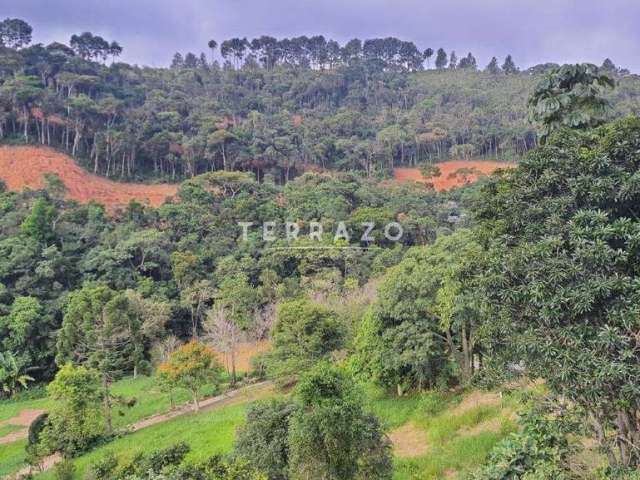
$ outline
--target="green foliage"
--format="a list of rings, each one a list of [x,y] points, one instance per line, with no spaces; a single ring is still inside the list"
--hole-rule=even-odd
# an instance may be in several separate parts
[[[321,360],[328,359],[330,354],[343,347],[344,331],[335,314],[322,306],[314,304],[307,300],[296,300],[280,304],[277,311],[277,319],[271,334],[273,349],[268,357],[267,366],[269,374],[282,382],[287,383]]]
[[[194,340],[173,351],[168,360],[159,367],[158,374],[161,380],[176,387],[184,388],[190,391],[193,397],[195,410],[199,410],[199,395],[204,385],[212,385],[215,389],[219,386],[223,372],[223,368],[212,349]]]
[[[24,234],[32,238],[38,242],[45,244],[55,238],[52,225],[55,215],[55,210],[53,206],[49,205],[45,199],[38,199],[34,204],[30,215],[22,223],[21,228]]]
[[[407,388],[434,387],[439,379],[446,384],[451,373],[449,358],[455,359],[462,379],[468,380],[473,373],[472,358],[477,345],[476,336],[477,324],[481,313],[474,291],[464,281],[476,270],[481,247],[473,240],[471,232],[460,230],[456,234],[438,239],[433,246],[410,250],[399,265],[389,270],[379,288],[378,299],[373,308],[363,319],[355,343],[355,352],[351,364],[357,374],[389,387],[397,386],[400,393]]]
[[[637,465],[635,426],[619,419],[636,419],[640,392],[634,379],[639,375],[634,331],[638,328],[637,264],[635,240],[638,227],[635,205],[639,199],[636,185],[640,160],[640,119],[630,118],[588,132],[563,130],[552,136],[547,145],[529,156],[518,168],[493,179],[484,190],[476,211],[481,227],[479,234],[488,249],[483,283],[487,303],[495,309],[483,327],[483,346],[505,367],[522,362],[531,376],[543,378],[553,391],[582,406],[589,415],[612,464]],[[627,439],[615,444],[613,435]]]
[[[390,443],[383,433],[376,417],[364,411],[358,392],[354,389],[352,380],[336,369],[323,363],[314,368],[304,377],[296,388],[296,398],[300,407],[291,415],[289,435],[289,478],[294,479],[310,478],[345,479],[390,479],[392,469]]]
[[[115,454],[109,453],[91,465],[87,478],[91,480],[248,480],[266,480],[267,477],[250,467],[246,463],[235,460],[224,460],[218,456],[214,456],[203,462],[194,464],[185,462],[185,457],[190,451],[190,447],[185,443],[177,443],[166,448],[154,451],[147,455],[139,455],[128,461],[119,459]]]
[[[508,436],[492,450],[487,461],[487,465],[473,476],[473,480],[508,480],[512,479],[533,480],[555,479],[562,480],[568,480],[573,477],[569,469],[569,456],[572,451],[567,439],[567,421],[563,417],[557,418],[554,413],[534,406],[520,417],[521,430]]]
[[[100,387],[100,380],[98,372],[82,366],[76,367],[68,363],[60,369],[55,378],[48,386],[48,392],[56,402],[50,412],[47,425],[40,435],[42,443],[51,451],[61,452],[65,457],[72,457],[86,450],[96,443],[104,434],[102,423],[102,413],[100,406],[103,397]]]
[[[75,472],[75,467],[72,461],[65,459],[58,463],[54,467],[54,478],[57,480],[73,480]]]
[[[249,462],[255,468],[263,472],[272,480],[284,480],[288,479],[289,449],[288,436],[291,417],[296,410],[296,404],[290,401],[280,400],[273,400],[269,402],[256,403],[248,408],[246,424],[238,430],[235,448],[235,454]]]
[[[33,378],[23,373],[19,364],[15,356],[9,352],[0,352],[0,396],[12,396],[19,391],[20,388],[26,389],[29,382],[33,381]]]
[[[532,122],[538,122],[541,126],[541,133],[543,141],[554,131],[562,127],[579,128],[591,128],[602,124],[606,119],[610,109],[610,103],[602,97],[604,90],[615,87],[615,81],[592,64],[564,65],[554,70],[539,82],[529,100],[529,117]]]

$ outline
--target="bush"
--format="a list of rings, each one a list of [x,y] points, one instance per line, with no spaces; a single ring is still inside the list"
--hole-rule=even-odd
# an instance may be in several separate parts
[[[266,473],[271,480],[285,480],[287,476],[289,450],[288,439],[289,421],[296,408],[295,404],[290,401],[280,400],[275,400],[268,402],[259,402],[249,407],[247,414],[247,424],[239,429],[236,444],[236,455],[246,460],[254,467]]]
[[[57,480],[73,480],[76,469],[74,463],[68,460],[63,460],[54,466],[54,478]]]
[[[41,433],[47,425],[49,416],[48,413],[43,413],[36,417],[32,422],[29,427],[28,434],[28,446],[34,446],[40,442]]]
[[[539,406],[535,406],[522,415],[520,421],[523,427],[521,431],[510,435],[497,445],[491,452],[486,466],[473,476],[473,480],[508,480],[512,479],[541,480],[551,479],[560,480],[566,480],[570,478],[567,459],[572,451],[567,440],[568,431],[575,429],[576,425],[571,423],[571,419],[558,416],[556,411],[552,414]]]

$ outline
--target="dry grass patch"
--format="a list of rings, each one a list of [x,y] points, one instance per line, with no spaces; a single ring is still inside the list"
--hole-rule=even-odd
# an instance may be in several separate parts
[[[426,432],[419,428],[414,423],[410,422],[390,432],[389,437],[393,445],[393,452],[395,457],[400,458],[414,458],[424,455],[428,451],[429,446]]]

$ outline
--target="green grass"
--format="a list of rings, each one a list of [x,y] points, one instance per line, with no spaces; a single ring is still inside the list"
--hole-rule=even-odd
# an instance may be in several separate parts
[[[428,450],[423,456],[407,459],[395,458],[394,480],[433,480],[447,478],[455,478],[476,468],[484,462],[487,455],[494,445],[515,429],[512,413],[518,402],[518,397],[510,398],[497,405],[487,404],[456,412],[456,407],[465,397],[461,394],[430,392],[399,398],[389,396],[377,388],[366,386],[368,408],[380,417],[389,432],[410,421],[415,427],[424,431],[428,440]],[[492,428],[484,428],[490,424]]]
[[[91,463],[102,457],[108,452],[113,452],[122,458],[131,458],[139,452],[147,452],[167,447],[181,441],[188,443],[192,450],[186,460],[193,461],[202,461],[215,454],[228,453],[232,448],[236,429],[244,420],[247,403],[225,407],[197,414],[191,414],[174,419],[170,421],[147,428],[115,440],[108,444],[98,448],[74,461],[77,469],[75,478],[81,479]],[[53,472],[49,471],[34,477],[41,480],[54,479]]]
[[[2,425],[4,426],[0,426],[0,437],[2,437],[11,433],[24,429],[25,427],[14,425]]]
[[[26,410],[42,409],[46,410],[51,407],[52,401],[49,397],[44,397],[42,398],[19,400],[0,400],[0,422],[3,422],[12,418],[19,414],[21,411]]]
[[[4,478],[4,476],[17,471],[24,465],[24,463],[26,440],[22,440],[9,444],[0,446],[0,478]]]
[[[134,407],[116,406],[113,411],[113,423],[115,428],[120,428],[152,415],[169,411],[171,404],[169,395],[158,388],[154,377],[139,376],[137,379],[127,378],[114,383],[112,390],[113,394],[121,396],[125,399],[136,399]],[[0,478],[8,473],[14,472],[25,465],[26,454],[24,450],[24,441],[0,446]],[[34,399],[0,401],[0,421],[7,420],[18,415],[21,411],[29,409],[50,409],[53,404],[53,400],[47,397]],[[191,398],[187,391],[177,390],[174,394],[174,400],[177,404],[189,402]],[[209,396],[215,393],[213,388],[203,390],[203,396]]]

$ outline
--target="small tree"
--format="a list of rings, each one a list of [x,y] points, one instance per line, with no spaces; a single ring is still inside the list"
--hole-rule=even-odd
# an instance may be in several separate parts
[[[334,313],[325,308],[305,300],[299,300],[281,304],[278,308],[276,323],[272,334],[273,350],[267,360],[267,367],[270,375],[286,382],[296,379],[299,373],[309,368],[319,361],[328,358],[330,353],[341,348],[343,344],[344,332]]]
[[[266,473],[271,480],[287,480],[289,453],[289,446],[288,439],[290,418],[296,409],[296,404],[289,400],[273,400],[268,402],[259,402],[249,407],[247,414],[247,424],[238,430],[235,452],[238,456],[246,460],[255,468]]]
[[[199,398],[202,387],[207,384],[218,387],[221,381],[223,367],[219,362],[213,349],[197,341],[191,341],[173,352],[168,361],[159,366],[159,375],[161,380],[185,389],[191,393],[196,411],[200,409]]]
[[[105,432],[102,422],[101,402],[102,395],[99,372],[82,366],[75,367],[71,364],[67,364],[60,369],[55,378],[49,385],[47,389],[49,394],[56,402],[49,415],[48,422],[41,435],[42,443],[51,451],[59,451],[66,457],[70,457],[89,448]]]
[[[204,326],[206,337],[219,352],[229,357],[231,370],[232,383],[236,383],[236,354],[241,338],[242,332],[231,318],[226,314],[224,307],[216,306],[207,313],[207,319]]]
[[[359,479],[390,479],[392,474],[391,443],[384,434],[377,418],[364,410],[361,400],[362,396],[353,385],[353,381],[340,371],[326,364],[320,364],[308,373],[301,381],[296,390],[295,397],[300,407],[291,415],[289,431],[289,476],[292,480],[299,479],[319,478],[336,480]]]

